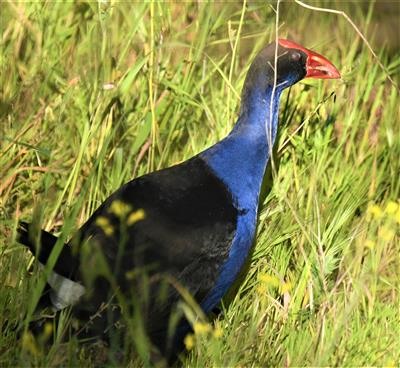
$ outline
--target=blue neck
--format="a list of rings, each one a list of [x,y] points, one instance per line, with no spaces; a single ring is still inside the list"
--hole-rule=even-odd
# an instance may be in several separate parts
[[[239,209],[257,211],[261,185],[265,171],[276,136],[278,120],[279,101],[282,89],[276,89],[272,97],[272,88],[268,86],[267,90],[254,89],[242,98],[242,107],[240,116],[234,128],[228,136],[218,143],[200,154],[214,172],[228,187],[237,203]]]

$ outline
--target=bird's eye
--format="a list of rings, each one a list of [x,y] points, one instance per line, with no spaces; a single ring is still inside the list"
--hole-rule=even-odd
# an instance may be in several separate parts
[[[291,59],[296,62],[300,60],[301,58],[301,54],[299,52],[295,51],[291,53]]]

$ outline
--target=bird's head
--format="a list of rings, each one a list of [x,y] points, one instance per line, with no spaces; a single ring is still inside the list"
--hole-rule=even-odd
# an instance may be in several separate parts
[[[265,88],[273,86],[275,79],[275,57],[276,59],[276,87],[281,90],[290,86],[305,78],[333,79],[340,78],[340,73],[332,63],[323,56],[292,41],[279,38],[277,50],[275,42],[270,44],[260,51],[254,60],[247,74],[244,91],[245,93],[250,91],[254,88]]]
[[[340,73],[332,63],[323,56],[311,50],[305,48],[295,43],[295,42],[283,39],[278,39],[278,64],[277,68],[278,72],[277,79],[282,82],[286,80],[294,80],[294,83],[304,78],[333,79],[340,78]]]

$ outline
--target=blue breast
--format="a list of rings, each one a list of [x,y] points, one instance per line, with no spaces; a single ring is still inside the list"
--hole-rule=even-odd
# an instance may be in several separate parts
[[[214,173],[223,181],[231,193],[239,212],[236,233],[232,242],[228,257],[221,269],[215,285],[205,298],[201,304],[204,311],[208,312],[214,308],[235,280],[247,257],[255,236],[257,214],[260,191],[263,178],[270,155],[271,148],[275,140],[278,121],[278,108],[281,91],[276,89],[273,99],[271,90],[265,91],[253,91],[246,103],[249,105],[240,116],[237,123],[231,133],[223,140],[214,146],[200,154]]]

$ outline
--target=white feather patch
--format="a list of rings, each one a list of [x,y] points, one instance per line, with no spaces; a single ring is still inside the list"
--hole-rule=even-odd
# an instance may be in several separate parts
[[[76,304],[79,300],[85,293],[85,287],[79,283],[71,280],[53,271],[52,271],[47,281],[51,288],[50,298],[54,308],[57,310],[60,310],[72,305]],[[43,268],[44,266],[41,264]]]

